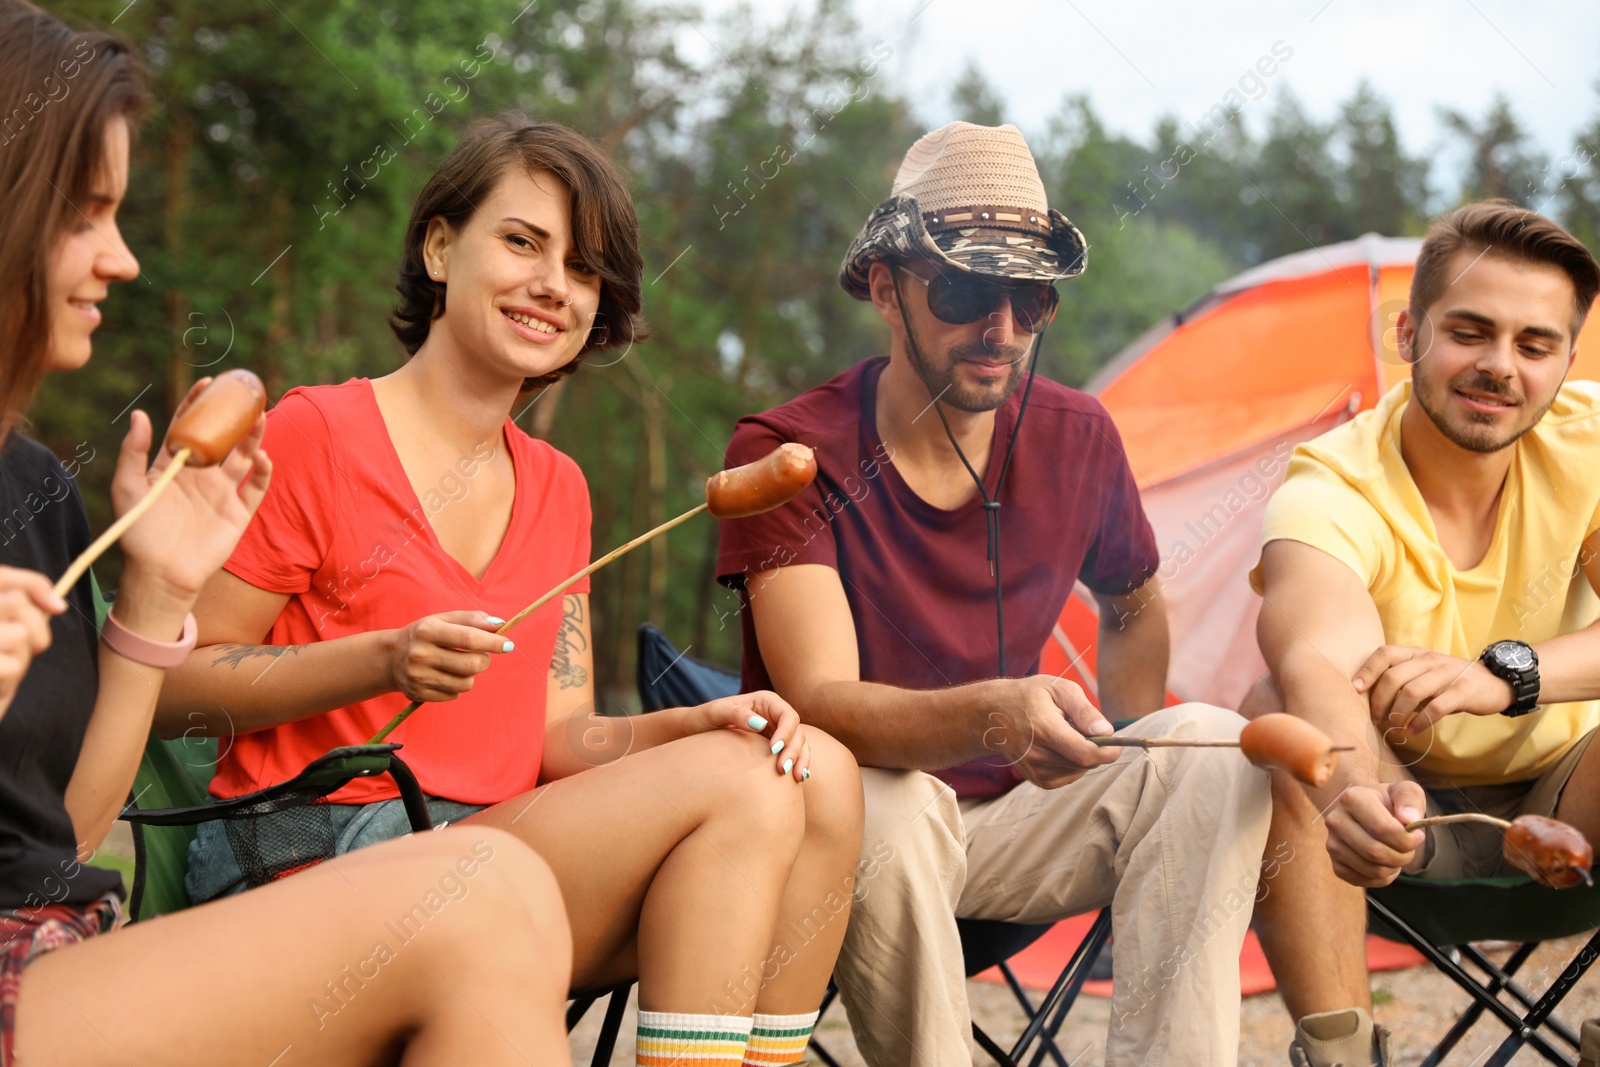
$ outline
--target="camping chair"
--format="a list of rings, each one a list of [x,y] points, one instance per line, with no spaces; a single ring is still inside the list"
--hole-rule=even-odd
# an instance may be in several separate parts
[[[413,833],[433,828],[419,783],[397,754],[401,744],[343,746],[320,757],[294,778],[262,791],[226,801],[207,803],[207,788],[218,758],[216,738],[185,737],[168,741],[151,733],[135,781],[131,800],[119,817],[132,827],[135,851],[135,869],[127,913],[138,922],[192,906],[184,885],[188,850],[200,822],[226,818],[228,837],[248,886],[255,887],[320,861],[332,848],[331,825],[317,803],[353,779],[387,773],[396,781]],[[608,993],[612,997],[591,1066],[600,1067],[611,1060],[631,982],[599,991],[575,993],[567,1024],[569,1032],[589,1006]],[[288,826],[295,848],[308,858],[305,864],[272,864],[263,859],[252,816],[290,810],[301,812]],[[103,625],[109,602],[94,585],[97,625]],[[159,807],[137,807],[141,800]]]
[[[1560,1050],[1550,1037],[1578,1052],[1579,1036],[1551,1014],[1600,953],[1600,932],[1596,932],[1538,999],[1516,982],[1514,976],[1541,941],[1593,931],[1600,925],[1600,888],[1550,889],[1521,876],[1468,880],[1427,880],[1403,875],[1389,886],[1368,892],[1369,927],[1375,934],[1411,945],[1471,996],[1473,1002],[1424,1061],[1424,1067],[1436,1066],[1486,1012],[1511,1031],[1482,1067],[1503,1067],[1526,1044],[1551,1063],[1574,1066],[1576,1057]],[[1498,967],[1470,943],[1489,939],[1521,942],[1503,967]],[[1480,981],[1462,966],[1468,961],[1486,976]],[[1516,1003],[1506,1004],[1502,992]]]
[[[187,737],[167,742],[152,732],[135,779],[133,797],[118,817],[131,825],[135,851],[135,873],[129,893],[128,915],[137,922],[191,906],[183,881],[189,847],[198,824],[216,819],[227,820],[227,835],[247,885],[254,888],[320,861],[334,847],[328,811],[317,811],[318,802],[356,778],[388,773],[395,781],[414,832],[433,826],[417,779],[395,753],[403,746],[392,744],[337,747],[311,763],[295,778],[258,792],[230,800],[207,803],[207,786],[217,758],[216,739]],[[301,812],[276,832],[291,835],[291,851],[305,859],[290,865],[265,861],[253,816],[286,811]],[[103,625],[112,600],[103,595],[91,573],[97,627]],[[138,807],[146,798],[158,807]]]
[[[1036,1007],[1008,965],[1008,960],[1044,935],[1053,924],[1028,925],[980,920],[957,920],[968,978],[996,966],[1028,1019],[1023,1035],[1006,1051],[974,1022],[974,1040],[1002,1067],[1016,1067],[1036,1041],[1039,1045],[1028,1067],[1039,1067],[1047,1054],[1057,1067],[1071,1067],[1054,1039],[1111,933],[1111,912],[1105,907],[1041,1003]],[[740,692],[739,676],[680,653],[662,632],[647,622],[639,627],[636,681],[644,711],[677,706],[690,706]],[[839,1067],[834,1057],[813,1037],[809,1049],[830,1067]],[[838,994],[831,981],[819,1011],[824,1015]]]
[[[312,762],[295,778],[254,793],[227,800],[160,808],[127,807],[119,817],[133,827],[136,864],[129,911],[140,920],[189,904],[181,883],[189,844],[199,823],[223,819],[227,835],[247,888],[263,885],[318,863],[332,854],[334,843],[330,814],[321,800],[355,778],[387,773],[396,780],[413,832],[433,828],[418,782],[396,753],[398,744],[337,747]],[[135,784],[136,797],[166,770],[170,782],[171,764],[179,759],[171,745],[152,735]],[[165,872],[176,872],[176,880],[160,879],[158,892],[149,893],[152,848],[161,855],[155,862]],[[293,861],[276,863],[265,858],[263,845],[288,845]],[[259,815],[293,812],[293,816],[266,831],[256,820]],[[152,827],[178,831],[150,842]],[[187,771],[181,771],[180,783],[191,780]]]

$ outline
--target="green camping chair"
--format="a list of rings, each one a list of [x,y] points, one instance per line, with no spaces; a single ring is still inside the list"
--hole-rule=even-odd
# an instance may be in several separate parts
[[[128,805],[119,817],[133,828],[135,863],[127,914],[138,922],[192,906],[184,885],[189,847],[201,822],[227,818],[229,842],[250,886],[261,885],[319,861],[332,849],[331,828],[316,810],[318,802],[355,778],[388,773],[394,778],[414,833],[433,828],[424,796],[413,774],[397,754],[401,744],[346,746],[331,750],[289,781],[233,800],[208,803],[208,788],[218,757],[216,738],[192,736],[169,740],[150,734]],[[305,865],[265,863],[255,840],[254,816],[280,811],[300,811],[290,832],[307,846]],[[611,998],[590,1067],[601,1067],[611,1060],[632,981],[604,990],[576,993],[568,1017],[569,1032],[588,1007],[603,995]],[[94,594],[97,624],[103,625],[109,604],[95,583]]]
[[[331,824],[317,803],[355,778],[390,773],[398,787],[414,832],[432,828],[421,787],[398,755],[399,744],[351,746],[335,749],[316,760],[293,779],[251,795],[209,804],[206,790],[218,756],[215,738],[185,737],[168,742],[151,733],[135,780],[132,798],[119,817],[132,827],[135,851],[135,871],[129,891],[129,916],[136,922],[191,906],[183,884],[189,846],[199,824],[216,819],[228,820],[228,837],[249,887],[261,885],[325,858],[332,850]],[[254,831],[254,817],[268,812],[303,812],[289,822],[305,861],[292,867],[264,861]],[[97,625],[103,625],[110,604],[91,574]]]
[[[188,847],[200,823],[221,819],[247,887],[255,888],[321,862],[333,854],[334,840],[329,813],[320,801],[355,778],[388,773],[397,783],[414,833],[433,828],[419,784],[396,753],[400,744],[338,747],[315,760],[293,779],[243,797],[206,803],[189,803],[159,808],[129,806],[120,817],[134,827],[135,874],[128,907],[134,919],[144,919],[189,905],[183,886]],[[188,801],[187,789],[193,786],[193,764],[182,764],[189,752],[181,741],[167,742],[151,735],[135,786],[136,799],[147,785],[158,801],[178,794]],[[274,846],[289,845],[291,861],[269,861],[265,855],[279,853],[279,846],[263,853],[268,833]],[[259,816],[281,813],[290,815],[266,830],[257,820]]]
[[[1537,998],[1516,982],[1514,976],[1542,941],[1594,931],[1600,926],[1600,886],[1554,890],[1522,877],[1464,880],[1428,880],[1403,876],[1389,886],[1368,892],[1369,927],[1375,934],[1411,945],[1471,996],[1473,1002],[1424,1061],[1424,1067],[1438,1065],[1485,1012],[1500,1021],[1511,1032],[1481,1067],[1504,1067],[1525,1044],[1552,1063],[1574,1066],[1580,1039],[1552,1013],[1600,953],[1600,932],[1596,932],[1543,994]],[[1491,940],[1521,942],[1502,968],[1497,966],[1469,942]],[[1469,962],[1485,976],[1480,981],[1462,965]],[[1571,1056],[1556,1046],[1551,1037],[1573,1050]],[[1516,1003],[1508,1004],[1500,994],[1508,996]]]

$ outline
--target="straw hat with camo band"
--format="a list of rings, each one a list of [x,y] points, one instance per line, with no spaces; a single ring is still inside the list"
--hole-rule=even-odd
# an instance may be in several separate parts
[[[876,207],[848,251],[840,270],[840,285],[856,300],[871,299],[868,278],[872,262],[918,260],[1003,285],[1049,284],[1079,276],[1085,268],[1087,247],[1082,235],[1063,214],[1048,207],[1044,187],[1031,153],[1016,126],[987,127],[956,121],[921,137],[908,151],[892,185],[890,198]],[[1000,552],[1000,499],[1032,388],[1046,318],[1026,330],[1032,334],[1025,391],[992,495],[961,449],[931,383],[901,298],[900,309],[911,365],[927,389],[948,438],[978,489],[986,516],[989,560],[995,581],[999,677],[1007,676]],[[893,271],[896,295],[900,295],[899,271]]]
[[[877,206],[851,245],[840,270],[840,284],[856,300],[870,300],[867,280],[872,261],[917,258],[1003,281],[1051,283],[1079,276],[1086,265],[1086,244],[1081,233],[1063,214],[1048,207],[1043,183],[1025,140],[1015,126],[986,127],[956,121],[921,137],[907,153],[892,186],[890,198]]]

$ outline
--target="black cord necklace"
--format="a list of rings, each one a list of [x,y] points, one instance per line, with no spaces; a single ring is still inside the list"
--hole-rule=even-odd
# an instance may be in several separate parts
[[[1022,420],[1030,399],[1043,332],[1042,328],[1034,337],[1029,359],[1027,382],[993,495],[989,493],[982,480],[962,450],[936,397],[932,403],[950,442],[978,490],[985,513],[988,543],[988,558],[994,580],[998,646],[998,676],[1004,679],[1007,675],[1003,604],[1003,590],[1000,551],[1000,495],[1014,454]],[[914,357],[913,364],[921,380],[922,357],[905,311],[905,305],[897,277],[892,277],[909,348]],[[924,379],[925,388],[932,389]]]

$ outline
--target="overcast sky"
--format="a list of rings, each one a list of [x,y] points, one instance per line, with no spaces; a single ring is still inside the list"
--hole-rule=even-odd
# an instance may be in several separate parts
[[[1267,82],[1265,98],[1246,105],[1242,121],[1258,134],[1279,93],[1288,88],[1317,118],[1328,119],[1364,77],[1393,104],[1407,150],[1436,158],[1433,181],[1452,180],[1461,162],[1437,118],[1441,105],[1481,117],[1498,91],[1510,100],[1515,114],[1553,161],[1571,152],[1574,134],[1600,113],[1600,3],[1585,0],[1075,0],[857,0],[856,11],[870,41],[882,37],[896,50],[887,70],[931,125],[950,120],[949,89],[970,58],[1000,93],[1008,116],[1033,138],[1070,93],[1088,93],[1101,117],[1117,131],[1146,141],[1156,118],[1166,112],[1192,122],[1220,101],[1275,44],[1293,53]],[[750,0],[759,15],[774,18],[793,5],[793,0]],[[736,0],[702,0],[708,14],[728,9]]]

